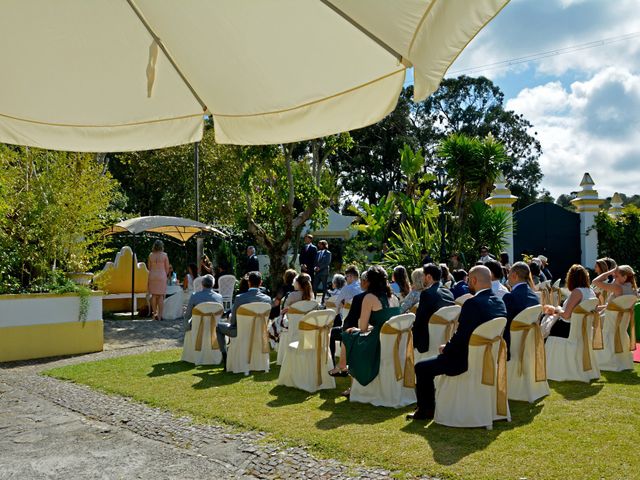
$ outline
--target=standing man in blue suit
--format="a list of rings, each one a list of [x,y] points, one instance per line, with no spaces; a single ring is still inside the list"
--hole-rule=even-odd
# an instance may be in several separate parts
[[[459,327],[449,342],[441,347],[441,353],[437,356],[418,362],[415,366],[417,407],[414,413],[407,415],[407,419],[416,420],[425,420],[434,418],[435,408],[435,394],[434,377],[440,375],[456,376],[468,371],[469,340],[476,327],[497,317],[506,317],[506,308],[503,301],[494,294],[491,288],[491,273],[486,266],[476,266],[469,271],[469,289],[475,295],[463,304],[459,320]]]
[[[503,336],[507,346],[507,359],[510,359],[510,327],[513,320],[517,315],[527,308],[533,306],[540,305],[540,300],[530,286],[531,278],[529,266],[523,262],[516,262],[511,268],[508,277],[508,281],[511,288],[511,292],[505,294],[502,298],[505,304],[507,312],[507,322]]]
[[[328,249],[328,243],[325,239],[318,242],[318,251],[316,259],[315,272],[315,276],[313,280],[313,289],[315,293],[318,293],[320,284],[322,283],[322,302],[324,303],[326,292],[328,288],[328,284],[329,272],[332,256],[331,252]]]
[[[312,286],[315,273],[316,258],[318,251],[317,247],[313,243],[313,235],[307,233],[304,237],[304,246],[301,251],[299,255],[299,260],[302,273],[306,273],[311,276]]]

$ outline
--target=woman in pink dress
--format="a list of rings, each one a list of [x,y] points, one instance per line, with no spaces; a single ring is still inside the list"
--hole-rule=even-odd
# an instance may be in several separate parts
[[[153,245],[152,252],[149,256],[148,263],[148,268],[149,272],[148,279],[148,292],[151,296],[151,308],[154,320],[162,320],[164,299],[166,294],[167,278],[170,268],[170,266],[167,254],[163,251],[164,245],[161,240],[156,240]]]

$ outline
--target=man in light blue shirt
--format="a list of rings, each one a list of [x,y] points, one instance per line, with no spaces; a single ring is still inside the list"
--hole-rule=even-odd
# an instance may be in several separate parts
[[[359,279],[360,275],[356,266],[352,265],[346,269],[345,274],[347,285],[343,287],[336,297],[335,302],[338,307],[343,307],[346,303],[350,303],[354,296],[362,292]]]
[[[223,300],[221,295],[213,290],[214,278],[212,275],[208,274],[202,278],[202,290],[198,292],[193,293],[189,299],[186,311],[185,319],[188,318],[188,322],[185,325],[185,329],[190,330],[191,328],[191,318],[193,309],[199,304],[207,302],[214,302],[222,304]]]

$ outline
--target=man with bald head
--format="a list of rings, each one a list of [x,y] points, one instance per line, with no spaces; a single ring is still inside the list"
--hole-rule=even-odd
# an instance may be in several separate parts
[[[435,396],[434,377],[440,375],[458,376],[468,370],[468,346],[470,338],[475,328],[484,323],[497,317],[506,317],[507,313],[505,305],[492,291],[491,284],[492,279],[490,270],[484,266],[476,266],[469,271],[469,288],[474,297],[468,300],[463,304],[459,320],[458,329],[447,344],[440,347],[440,355],[418,362],[415,366],[417,407],[414,413],[407,415],[407,419],[420,420],[427,420],[433,418],[435,410]]]

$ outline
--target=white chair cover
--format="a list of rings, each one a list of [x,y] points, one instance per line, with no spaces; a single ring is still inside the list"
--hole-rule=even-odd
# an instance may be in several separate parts
[[[506,318],[498,317],[479,326],[475,329],[470,341],[468,361],[469,369],[461,375],[455,376],[442,375],[436,378],[436,398],[435,423],[453,427],[484,427],[491,429],[493,420],[511,419],[507,398],[506,383],[506,345],[501,335],[506,325]]]
[[[231,309],[233,302],[233,295],[236,283],[236,277],[232,275],[222,275],[218,280],[218,291],[223,299],[223,304],[225,309]]]
[[[546,353],[547,375],[548,379],[557,381],[572,380],[586,382],[601,377],[596,356],[592,348],[592,330],[594,317],[599,314],[595,310],[598,304],[598,299],[588,299],[576,306],[570,320],[570,331],[569,338],[563,338],[552,336],[548,337],[545,345]]]
[[[329,348],[329,335],[336,313],[331,309],[308,312],[298,323],[299,329],[297,336],[298,340],[292,342],[286,345],[287,351],[278,378],[278,385],[284,385],[304,390],[312,393],[322,389],[332,389],[336,387],[335,380],[328,372],[331,366]]]
[[[606,371],[612,371],[633,370],[633,353],[630,348],[631,344],[631,340],[627,330],[630,324],[634,319],[633,309],[638,299],[635,295],[624,295],[610,301],[604,313],[603,326],[603,349],[594,351],[598,362],[599,368]]]
[[[341,316],[343,320],[346,318],[351,308],[351,301],[347,302],[345,302],[345,303],[341,310]]]
[[[473,297],[473,294],[469,293],[462,295],[459,297],[455,299],[455,303],[460,306],[462,306],[466,300]]]
[[[197,305],[193,310],[192,321],[192,329],[186,331],[183,344],[182,360],[197,365],[216,365],[222,363],[222,355],[218,343],[216,335],[216,326],[223,313],[223,306],[215,302],[206,302]]]
[[[546,375],[546,360],[544,342],[538,320],[542,311],[542,307],[538,305],[527,308],[518,314],[511,323],[510,334],[510,347],[511,359],[507,362],[508,382],[508,399],[516,400],[532,402],[550,393]]]
[[[267,329],[271,305],[267,303],[254,302],[242,305],[236,310],[237,328],[237,336],[231,339],[228,347],[227,364],[226,371],[248,375],[250,371],[269,371],[269,356],[270,348]]]
[[[198,276],[200,277],[196,277],[193,282],[193,289],[194,293],[197,292],[199,292],[203,290],[202,282],[203,278],[203,276]]]
[[[277,359],[276,364],[281,366],[288,349],[289,344],[298,340],[298,323],[307,313],[318,308],[318,302],[314,300],[306,301],[304,300],[293,303],[288,307],[288,311],[286,315],[287,319],[287,328],[281,331],[278,344]]]
[[[446,344],[457,329],[457,323],[461,310],[461,306],[456,305],[441,308],[435,312],[429,320],[428,326],[429,332],[429,348],[427,352],[421,353],[416,349],[414,353],[416,363],[422,360],[438,355],[440,345]]]
[[[401,408],[416,402],[415,389],[415,375],[414,364],[412,354],[413,348],[411,328],[416,316],[412,313],[407,313],[390,318],[382,327],[380,335],[381,356],[379,374],[368,386],[363,386],[354,378],[350,396],[350,402],[368,403],[378,406]]]
[[[336,296],[338,295],[334,295],[327,299],[324,304],[327,309],[333,309],[334,311],[338,311],[337,306],[338,306],[336,302],[338,297]]]

